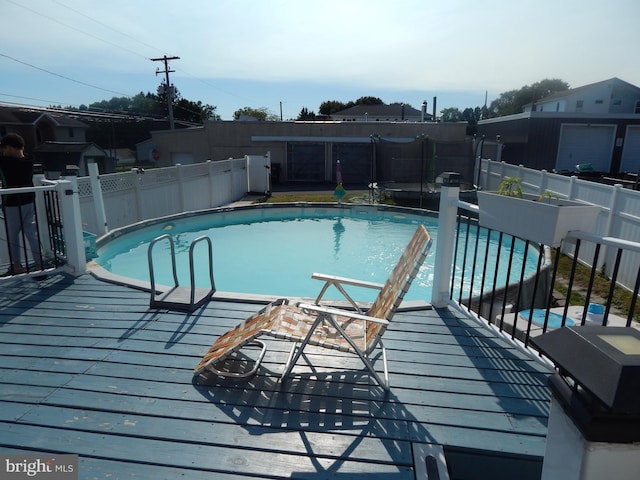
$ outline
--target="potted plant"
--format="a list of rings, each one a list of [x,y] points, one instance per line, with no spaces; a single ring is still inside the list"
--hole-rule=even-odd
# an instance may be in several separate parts
[[[478,191],[479,221],[481,226],[552,247],[557,247],[568,232],[573,230],[592,231],[601,207],[563,199],[549,192],[545,192],[541,195],[524,194],[520,177],[504,177],[497,191]]]

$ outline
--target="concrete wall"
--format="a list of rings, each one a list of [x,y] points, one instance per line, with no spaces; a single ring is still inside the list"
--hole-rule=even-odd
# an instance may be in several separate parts
[[[332,144],[353,143],[370,144],[377,140],[380,146],[375,162],[383,171],[394,170],[389,164],[397,160],[410,158],[416,162],[420,161],[420,137],[425,136],[431,142],[452,144],[456,143],[465,144],[466,123],[322,122],[238,122],[218,121],[207,123],[203,126],[190,129],[152,132],[152,142],[158,149],[160,155],[156,166],[170,166],[172,154],[190,152],[196,162],[240,157],[246,155],[262,155],[270,151],[272,164],[280,164],[282,171],[282,180],[287,181],[287,147],[288,143],[312,142],[323,143],[329,157]],[[449,163],[446,156],[439,156],[439,163],[445,165]],[[404,177],[415,177],[415,171],[403,172]],[[455,162],[464,164],[465,160],[456,154]],[[396,181],[409,181],[405,178]]]

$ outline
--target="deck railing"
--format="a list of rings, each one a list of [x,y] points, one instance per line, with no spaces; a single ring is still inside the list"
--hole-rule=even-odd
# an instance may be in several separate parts
[[[601,209],[597,219],[594,231],[598,232],[605,237],[623,238],[633,242],[640,242],[640,191],[624,188],[622,184],[613,185],[595,182],[573,176],[568,176],[506,163],[483,159],[480,163],[479,184],[484,190],[496,190],[504,177],[519,177],[524,192],[539,195],[546,192],[564,199],[599,205]],[[618,282],[632,290],[640,264],[640,256],[636,256],[632,261],[623,263],[617,273]],[[608,276],[612,276],[615,257],[611,255],[612,249],[604,248],[598,258],[598,266]],[[593,256],[595,244],[583,245],[578,257],[586,262]]]
[[[35,192],[35,212],[37,251],[34,251],[26,237],[24,227],[24,216],[20,220],[20,231],[17,249],[9,250],[9,227],[3,210],[0,225],[0,267],[3,273],[9,273],[1,278],[11,278],[17,274],[42,275],[42,271],[51,272],[63,269],[76,274],[86,272],[86,251],[79,211],[76,177],[69,177],[54,181],[45,180],[38,175],[34,187],[2,189],[3,202],[11,196]],[[20,271],[12,270],[11,264],[23,266]]]
[[[490,231],[479,226],[477,219],[478,206],[458,200],[459,187],[445,179],[441,194],[438,237],[432,303],[436,306],[454,305],[465,310],[479,321],[519,342],[529,349],[531,337],[569,325],[592,325],[638,327],[640,319],[639,301],[640,273],[637,269],[630,288],[621,285],[617,278],[621,265],[637,262],[640,257],[640,243],[586,232],[570,232],[559,247],[551,249],[501,232]],[[603,254],[614,259],[607,269],[612,274],[606,274],[600,260]],[[496,281],[498,268],[508,270],[507,281],[500,283]],[[517,246],[523,253],[522,260],[515,260],[514,250]],[[490,236],[494,242],[486,241]],[[587,258],[582,252],[589,252]],[[503,244],[502,250],[496,247]]]

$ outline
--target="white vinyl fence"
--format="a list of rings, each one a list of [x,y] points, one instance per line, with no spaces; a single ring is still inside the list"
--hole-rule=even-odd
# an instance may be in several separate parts
[[[122,173],[99,175],[99,180],[90,176],[78,178],[78,183],[83,229],[99,236],[105,233],[107,229],[113,229],[150,219],[183,212],[206,209],[221,206],[240,199],[256,184],[264,187],[263,191],[269,190],[270,186],[264,184],[267,179],[265,173],[270,166],[270,154],[240,158],[145,170],[137,169]],[[256,171],[260,178],[252,180],[248,166],[250,165],[262,164]],[[101,188],[102,198],[94,193],[95,188]]]
[[[506,163],[483,159],[480,166],[479,185],[483,190],[497,190],[503,177],[520,177],[524,193],[540,194],[546,191],[558,197],[601,206],[601,212],[597,221],[594,233],[606,237],[610,237],[640,243],[640,192],[624,188],[620,185],[607,185],[580,179],[574,176],[570,177],[532,169]],[[640,265],[640,254],[624,252],[626,256],[621,263],[618,279],[619,283],[632,290]],[[598,265],[607,276],[611,276],[615,250],[600,251]],[[579,257],[587,264],[594,256],[594,245],[586,245],[580,250]],[[570,252],[571,245],[564,248]]]

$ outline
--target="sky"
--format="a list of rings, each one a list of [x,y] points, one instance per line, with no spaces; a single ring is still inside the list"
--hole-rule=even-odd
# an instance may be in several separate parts
[[[506,92],[549,78],[561,79],[573,88],[616,77],[640,87],[640,0],[185,0],[0,0],[0,104],[41,106],[57,105],[77,107],[104,100],[156,91],[164,77],[164,63],[151,60],[165,56],[180,58],[170,61],[170,81],[185,99],[212,105],[223,120],[232,120],[234,112],[244,107],[263,108],[284,119],[295,119],[303,107],[316,113],[324,101],[352,102],[363,96],[377,96],[386,103],[402,102],[419,109],[424,100],[431,114],[435,96],[438,109],[483,106]]]

